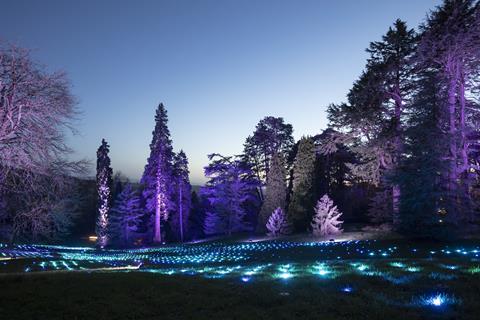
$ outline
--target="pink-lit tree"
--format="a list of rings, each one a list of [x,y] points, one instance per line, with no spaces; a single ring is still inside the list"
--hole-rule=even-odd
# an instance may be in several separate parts
[[[102,138],[102,142],[97,151],[97,171],[96,180],[98,201],[97,205],[98,215],[96,228],[97,238],[97,243],[100,248],[104,248],[108,243],[108,234],[109,214],[112,203],[112,187],[113,183],[112,176],[112,170],[110,166],[110,159],[108,155],[109,151],[109,147],[106,141]]]
[[[311,223],[312,231],[313,235],[318,236],[324,236],[338,234],[342,232],[341,226],[343,222],[339,220],[342,214],[333,203],[333,201],[325,194],[317,203],[315,207],[315,215],[314,215]]]

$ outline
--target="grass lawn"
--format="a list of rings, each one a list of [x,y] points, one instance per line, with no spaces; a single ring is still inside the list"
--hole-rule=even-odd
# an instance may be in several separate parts
[[[358,241],[326,243],[267,241],[255,243],[241,243],[221,242],[147,249],[99,251],[86,248],[65,248],[37,246],[0,247],[0,319],[480,319],[480,249],[477,240],[453,244],[425,244],[397,241]],[[137,265],[137,270],[116,269]]]

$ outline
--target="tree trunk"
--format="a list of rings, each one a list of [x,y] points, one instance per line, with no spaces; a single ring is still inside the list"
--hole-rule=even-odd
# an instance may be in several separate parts
[[[182,244],[184,240],[183,219],[183,200],[182,202],[183,194],[182,195],[183,190],[182,185],[180,185],[179,192],[179,206],[180,232],[180,236]]]

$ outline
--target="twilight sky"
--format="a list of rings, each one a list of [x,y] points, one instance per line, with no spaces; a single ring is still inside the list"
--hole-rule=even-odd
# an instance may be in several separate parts
[[[293,125],[295,138],[318,133],[327,125],[325,110],[329,103],[343,101],[348,90],[363,68],[367,56],[364,50],[371,41],[378,41],[397,17],[415,27],[440,0],[291,0],[287,1],[247,0],[149,0],[137,1],[1,0],[0,39],[34,50],[33,56],[52,70],[66,70],[72,83],[82,115],[77,127],[81,134],[70,138],[76,157],[92,159],[92,176],[96,150],[102,138],[106,138],[111,147],[112,166],[134,180],[140,177],[148,154],[155,109],[159,102],[164,102],[169,112],[169,123],[175,150],[184,149],[190,161],[192,184],[204,183],[203,168],[207,163],[207,153],[217,152],[227,155],[241,153],[244,139],[252,133],[257,122],[266,115],[280,116]]]

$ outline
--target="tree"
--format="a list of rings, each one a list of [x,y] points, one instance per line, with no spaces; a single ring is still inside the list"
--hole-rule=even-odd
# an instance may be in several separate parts
[[[187,232],[189,229],[189,220],[190,212],[192,207],[191,202],[191,187],[189,179],[188,159],[182,150],[174,156],[174,173],[173,171],[174,178],[174,196],[176,207],[173,212],[170,224],[176,238],[183,242]]]
[[[426,21],[421,27],[422,32],[417,57],[417,62],[423,70],[435,70],[437,74],[437,80],[442,86],[442,92],[446,92],[440,99],[442,109],[441,113],[446,115],[445,119],[442,124],[443,130],[449,133],[444,137],[449,141],[448,156],[448,188],[446,213],[453,217],[448,219],[458,222],[471,222],[473,212],[471,204],[471,199],[467,199],[467,206],[462,198],[466,195],[470,197],[471,186],[472,182],[478,179],[476,159],[472,158],[472,149],[479,143],[475,133],[478,129],[478,117],[479,105],[470,96],[479,87],[480,57],[480,40],[478,36],[480,29],[479,7],[478,2],[470,0],[445,0],[443,4],[430,13]]]
[[[100,247],[103,248],[108,244],[108,230],[109,218],[108,216],[111,208],[112,196],[112,187],[113,183],[112,176],[112,170],[110,166],[110,159],[108,155],[109,151],[109,146],[103,138],[102,142],[97,151],[97,173],[96,177],[97,189],[97,208],[98,214],[96,230],[97,236],[97,242]]]
[[[259,232],[265,232],[266,224],[272,212],[278,207],[285,211],[286,203],[286,172],[284,162],[282,156],[278,154],[274,154],[271,159],[270,169],[267,175],[267,181],[265,193],[265,198],[258,217],[257,230]]]
[[[398,226],[400,188],[389,179],[399,162],[403,153],[405,110],[410,102],[413,91],[413,80],[415,73],[411,60],[416,50],[417,36],[413,29],[408,29],[405,22],[397,20],[380,41],[371,43],[367,51],[370,55],[365,70],[348,94],[348,104],[334,105],[329,106],[329,118],[334,126],[348,136],[343,141],[348,141],[357,155],[358,163],[350,165],[352,173],[382,189],[391,188],[392,202],[392,220]]]
[[[336,206],[334,206],[333,201],[325,194],[317,203],[315,210],[315,215],[314,215],[311,223],[312,231],[313,235],[318,236],[324,236],[337,234],[342,232],[341,225],[344,222],[339,220],[342,214],[338,210]]]
[[[286,124],[283,118],[268,116],[259,121],[253,134],[247,138],[244,147],[244,157],[246,162],[253,164],[253,170],[256,174],[258,179],[264,183],[270,169],[269,166],[273,155],[278,154],[285,159],[294,145],[293,132],[293,128],[291,124]]]
[[[204,225],[206,213],[205,211],[208,204],[208,200],[203,196],[199,196],[196,191],[192,191],[191,196],[191,207],[192,207],[190,216],[189,229],[189,233],[192,239],[199,239],[204,237]]]
[[[230,235],[234,232],[245,231],[252,229],[247,221],[247,217],[250,211],[256,211],[258,206],[259,201],[258,196],[256,191],[259,185],[259,183],[249,165],[237,157],[227,157],[217,154],[211,154],[208,157],[211,162],[205,169],[205,175],[209,179],[204,187],[202,187],[201,192],[208,200],[210,208],[207,210],[204,229],[206,234],[212,234],[213,231],[220,232]]]
[[[446,214],[449,203],[448,181],[449,163],[444,154],[448,154],[449,146],[448,131],[444,130],[448,114],[444,112],[442,104],[443,85],[438,79],[438,73],[431,71],[424,71],[419,75],[418,84],[418,91],[412,104],[412,111],[406,132],[407,140],[405,151],[409,156],[402,159],[395,178],[404,191],[401,197],[401,222],[399,230],[403,233],[411,236],[437,238],[451,236],[452,228],[457,222],[455,216]]]
[[[308,222],[312,215],[313,199],[314,173],[316,156],[315,155],[315,146],[313,140],[307,137],[303,137],[299,142],[297,154],[295,158],[293,172],[293,187],[291,199],[288,210],[288,213],[297,231],[302,231],[306,230]]]
[[[168,220],[168,212],[173,208],[172,193],[172,185],[173,181],[172,174],[173,151],[170,137],[170,133],[167,125],[168,121],[167,111],[161,102],[156,111],[155,121],[156,123],[155,128],[152,134],[152,141],[150,145],[150,154],[141,181],[143,185],[143,197],[145,198],[147,210],[153,217],[154,232],[153,241],[157,243],[162,242],[162,238],[161,225],[162,221]]]
[[[70,85],[63,72],[49,73],[31,58],[28,50],[0,43],[0,201],[3,205],[0,214],[1,225],[6,228],[8,236],[12,242],[19,236],[26,240],[39,236],[49,238],[55,235],[57,229],[52,213],[75,196],[75,180],[71,176],[85,173],[85,161],[70,161],[69,157],[72,151],[65,142],[65,135],[68,131],[74,133],[73,124],[76,114],[75,100],[70,91]],[[74,217],[65,215],[61,218],[70,220]]]
[[[284,211],[281,207],[277,207],[271,214],[266,224],[266,228],[268,231],[267,236],[274,237],[282,235],[287,235],[291,233],[292,226],[288,220],[288,218]]]
[[[136,191],[132,188],[131,184],[126,184],[126,185],[118,196],[114,203],[109,219],[109,226],[108,226],[111,242],[126,246],[130,245],[132,241],[131,234],[138,231],[140,223],[141,224],[144,213],[141,207],[140,198]]]

